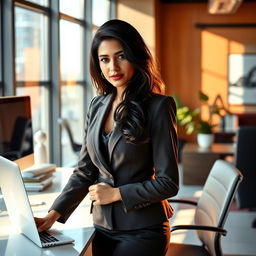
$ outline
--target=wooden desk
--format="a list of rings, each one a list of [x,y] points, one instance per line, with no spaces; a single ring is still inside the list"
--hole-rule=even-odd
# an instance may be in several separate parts
[[[218,159],[223,159],[227,156],[234,156],[235,148],[233,144],[229,144],[217,143],[213,144],[209,149],[200,148],[197,144],[191,143],[186,143],[183,148],[182,154],[183,176],[183,184],[192,185],[204,185],[207,177],[214,162]]]
[[[92,217],[89,213],[90,205],[90,201],[88,197],[84,199],[65,224],[63,224],[56,222],[53,227],[67,235],[73,238],[76,241],[72,244],[41,249],[26,237],[17,232],[10,222],[7,211],[5,211],[2,195],[0,195],[0,208],[3,212],[0,212],[0,256],[10,256],[14,255],[23,256],[31,255],[36,256],[70,256],[85,255],[88,247],[93,237],[94,231]],[[41,192],[37,193],[29,193],[29,197],[31,204],[45,202],[45,204],[32,207],[33,212],[35,217],[44,217],[52,203],[66,183],[73,169],[59,168],[55,174],[53,185]]]

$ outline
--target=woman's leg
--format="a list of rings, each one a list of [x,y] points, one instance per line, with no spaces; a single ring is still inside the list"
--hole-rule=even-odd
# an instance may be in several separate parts
[[[105,235],[106,234],[96,229],[95,234],[95,236],[92,241],[92,255],[95,256],[109,256],[113,255],[113,250],[115,247],[116,241]]]

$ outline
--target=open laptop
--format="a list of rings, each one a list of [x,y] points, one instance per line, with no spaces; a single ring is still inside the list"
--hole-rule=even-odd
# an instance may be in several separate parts
[[[30,204],[23,182],[19,166],[15,163],[5,158],[0,156],[0,186],[7,209],[10,219],[13,225],[23,234],[41,248],[59,245],[66,244],[74,242],[72,238],[65,236],[59,232],[50,230],[41,232],[39,233],[36,226]]]

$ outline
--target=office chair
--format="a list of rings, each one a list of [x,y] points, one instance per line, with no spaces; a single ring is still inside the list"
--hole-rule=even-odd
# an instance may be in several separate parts
[[[216,160],[211,170],[204,186],[202,194],[198,202],[179,199],[168,199],[170,203],[176,202],[177,203],[188,203],[196,206],[194,218],[194,225],[180,225],[171,227],[171,232],[182,229],[192,229],[197,230],[197,234],[203,245],[196,245],[177,243],[170,243],[166,256],[180,255],[185,256],[222,256],[222,251],[220,241],[222,235],[226,235],[227,231],[223,229],[229,209],[236,191],[240,182],[242,179],[242,175],[239,170],[229,163],[223,160]]]
[[[77,155],[79,155],[82,145],[77,143],[74,141],[70,126],[68,120],[67,120],[63,118],[59,118],[58,121],[58,122],[66,131],[68,135],[71,145],[73,152]]]
[[[255,198],[256,192],[256,127],[240,126],[237,132],[237,143],[235,157],[235,165],[243,174],[244,178],[240,185],[236,194],[236,199],[238,208],[242,209],[243,208],[247,208],[251,210],[256,210],[256,196]],[[253,227],[256,227],[256,218],[253,224]]]

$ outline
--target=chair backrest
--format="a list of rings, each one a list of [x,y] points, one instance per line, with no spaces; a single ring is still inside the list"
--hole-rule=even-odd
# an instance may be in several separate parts
[[[59,124],[62,125],[62,126],[66,131],[68,135],[71,145],[73,151],[77,154],[79,154],[80,151],[82,146],[81,144],[77,144],[74,140],[73,136],[68,120],[67,120],[63,118],[59,118],[58,121]]]
[[[198,203],[195,214],[195,218],[194,220],[196,225],[216,226],[217,227],[223,228],[229,209],[235,193],[239,184],[242,179],[242,176],[239,170],[229,163],[225,161],[221,160],[217,160],[214,164],[211,170],[204,186],[203,191]],[[203,244],[210,250],[210,254],[214,256],[218,256],[222,255],[220,243],[220,234],[214,232],[204,231],[197,231],[199,237]]]
[[[237,142],[235,158],[235,166],[240,170],[244,177],[238,189],[236,196],[237,204],[239,208],[256,208],[256,196],[247,196],[256,194],[256,127],[240,126],[237,132]]]

